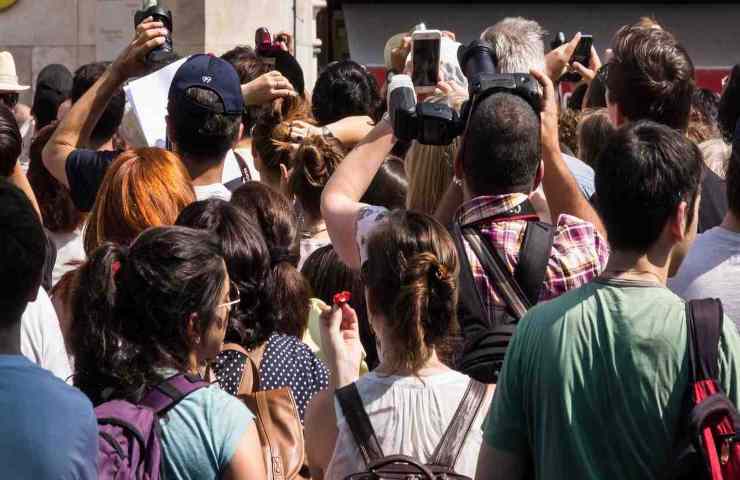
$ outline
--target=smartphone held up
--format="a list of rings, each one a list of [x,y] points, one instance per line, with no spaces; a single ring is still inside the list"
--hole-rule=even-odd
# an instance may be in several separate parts
[[[430,94],[434,92],[439,79],[439,75],[441,48],[441,32],[438,30],[419,30],[412,33],[412,79],[415,89],[418,94]]]
[[[561,78],[561,81],[570,82],[579,82],[582,78],[580,74],[573,70],[572,66],[576,61],[585,67],[589,67],[592,53],[593,39],[592,35],[586,34],[582,34],[579,42],[569,61],[569,71],[564,74]],[[563,32],[559,32],[558,34],[551,44],[553,50],[566,42],[566,38]]]

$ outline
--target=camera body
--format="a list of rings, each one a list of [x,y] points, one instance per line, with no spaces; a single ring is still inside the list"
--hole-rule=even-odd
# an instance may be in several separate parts
[[[274,58],[277,51],[284,51],[280,43],[272,40],[272,35],[266,27],[261,27],[256,30],[255,37],[255,51],[258,56],[265,58]]]
[[[488,43],[476,40],[467,47],[461,46],[458,53],[460,64],[469,82],[470,98],[463,106],[460,114],[446,104],[424,102],[417,104],[411,80],[407,75],[394,75],[388,89],[388,108],[393,126],[394,134],[399,140],[409,141],[414,140],[427,145],[448,145],[458,136],[464,133],[467,124],[474,110],[482,100],[493,94],[504,92],[519,96],[525,100],[538,114],[541,110],[541,98],[538,82],[531,75],[523,73],[507,74],[496,74],[496,61]]]
[[[147,56],[146,60],[149,65],[160,65],[169,63],[177,57],[173,49],[172,35],[173,27],[173,19],[171,11],[160,5],[158,1],[145,0],[142,9],[135,12],[134,19],[134,25],[138,26],[145,18],[152,17],[154,21],[159,21],[163,23],[168,32],[164,44],[152,50]]]

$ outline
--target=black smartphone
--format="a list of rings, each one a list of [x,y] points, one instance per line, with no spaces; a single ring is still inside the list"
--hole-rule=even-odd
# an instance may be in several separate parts
[[[593,39],[592,35],[587,35],[583,34],[574,52],[569,61],[571,65],[576,61],[585,67],[588,67],[591,59],[591,51],[593,43]],[[577,82],[581,80],[581,75],[576,72],[568,72],[561,77],[562,81]]]
[[[575,62],[581,63],[583,66],[588,67],[590,62],[592,45],[593,45],[593,40],[592,35],[582,35],[580,40],[570,60],[571,64]]]

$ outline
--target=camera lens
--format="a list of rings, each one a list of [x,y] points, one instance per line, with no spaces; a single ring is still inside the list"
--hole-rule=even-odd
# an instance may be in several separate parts
[[[486,73],[491,74],[496,74],[496,68],[492,51],[488,43],[480,40],[475,40],[467,47],[461,46],[458,51],[458,59],[464,73],[467,78],[472,80],[475,76]]]

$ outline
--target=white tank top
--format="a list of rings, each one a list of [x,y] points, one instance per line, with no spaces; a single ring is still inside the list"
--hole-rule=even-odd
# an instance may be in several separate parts
[[[414,377],[384,376],[371,372],[357,380],[357,387],[384,455],[403,454],[417,459],[424,463],[428,461],[452,419],[468,386],[470,378],[456,371],[450,371],[420,378]],[[335,397],[338,434],[334,452],[325,474],[326,480],[340,480],[351,474],[367,470],[339,405]],[[475,478],[478,455],[482,442],[482,423],[488,411],[490,401],[487,397],[468,435],[454,470],[471,478]]]

